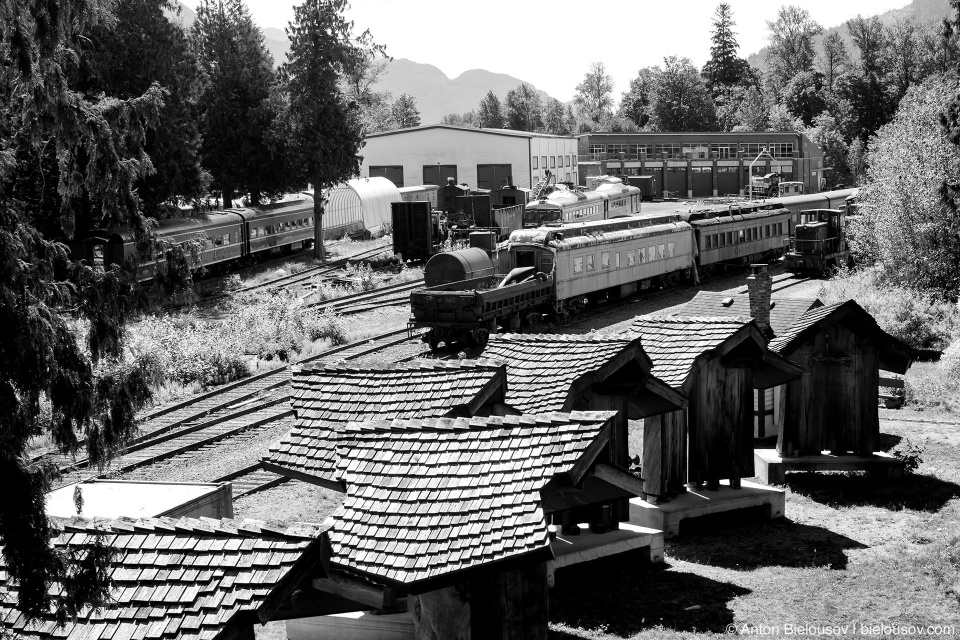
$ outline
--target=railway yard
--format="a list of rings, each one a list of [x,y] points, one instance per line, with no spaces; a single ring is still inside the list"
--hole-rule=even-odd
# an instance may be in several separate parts
[[[907,410],[880,412],[883,449],[910,442],[923,448],[923,460],[916,472],[892,482],[865,476],[793,475],[786,488],[787,518],[761,522],[749,511],[699,518],[681,538],[666,541],[664,564],[644,565],[611,558],[563,569],[550,593],[550,638],[704,637],[721,633],[750,633],[751,625],[916,624],[960,625],[957,601],[960,584],[949,586],[937,568],[960,513],[960,421],[949,414],[933,415]],[[232,482],[235,518],[322,522],[343,503],[342,493],[263,469],[262,458],[296,423],[291,407],[290,364],[153,409],[144,416],[140,434],[106,470],[89,469],[82,460],[60,460],[63,485],[97,476],[126,480],[176,482]],[[369,364],[478,357],[479,351],[431,353],[416,331],[408,333],[409,291],[424,284],[418,279],[323,300],[311,299],[311,290],[325,278],[343,278],[343,262],[275,277],[253,279],[257,284],[238,287],[233,293],[268,295],[282,288],[305,297],[310,307],[350,316],[349,326],[366,337],[311,355],[298,364],[331,362]],[[745,272],[738,271],[716,276],[700,286],[683,286],[597,306],[563,323],[540,327],[542,332],[571,335],[613,335],[629,329],[636,315],[653,314],[690,301],[699,290],[733,295],[746,293]],[[823,280],[789,274],[777,266],[771,268],[773,294],[785,297],[816,298]],[[256,628],[257,638],[287,638],[282,621]],[[630,422],[630,454],[642,453],[641,422]],[[859,611],[856,620],[838,620],[842,611]],[[911,598],[899,598],[903,583],[911,585]],[[376,246],[357,258],[378,254]]]

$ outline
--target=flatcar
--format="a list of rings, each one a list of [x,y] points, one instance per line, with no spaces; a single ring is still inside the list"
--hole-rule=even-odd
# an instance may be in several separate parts
[[[160,220],[154,233],[160,242],[183,243],[194,240],[200,240],[200,265],[209,267],[252,255],[289,249],[298,249],[313,241],[313,200],[304,198],[256,208],[232,209],[202,214],[185,218]],[[85,258],[93,265],[108,268],[131,261],[137,264],[137,281],[151,280],[155,273],[159,255],[143,256],[138,253],[133,232],[124,229],[112,230],[92,230],[84,244]]]

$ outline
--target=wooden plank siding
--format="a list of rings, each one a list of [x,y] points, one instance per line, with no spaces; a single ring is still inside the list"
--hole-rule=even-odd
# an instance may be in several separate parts
[[[855,333],[842,324],[836,323],[825,327],[791,355],[791,359],[804,367],[802,379],[788,384],[786,412],[777,447],[778,453],[786,458],[823,451],[869,454],[879,445],[879,416],[876,390],[879,384],[879,350],[869,336]]]

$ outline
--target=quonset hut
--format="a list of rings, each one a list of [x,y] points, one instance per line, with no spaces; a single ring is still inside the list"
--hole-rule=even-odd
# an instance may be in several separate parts
[[[337,239],[347,235],[368,231],[375,236],[383,234],[383,226],[391,222],[391,203],[401,201],[401,193],[390,180],[382,177],[352,179],[343,184],[333,188],[327,193],[327,202],[324,207],[323,226],[323,239]],[[307,191],[307,195],[313,195],[313,191]]]

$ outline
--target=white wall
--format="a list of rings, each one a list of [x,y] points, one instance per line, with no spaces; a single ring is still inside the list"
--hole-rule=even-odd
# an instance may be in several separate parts
[[[530,156],[576,155],[576,138],[530,138],[490,132],[439,128],[424,129],[368,138],[362,150],[361,177],[369,176],[369,166],[403,166],[404,186],[423,184],[423,165],[457,165],[457,180],[473,188],[477,187],[477,164],[511,164],[514,184],[523,187],[531,187]],[[564,167],[559,179],[568,171],[574,176],[571,160],[571,168]],[[539,179],[541,172],[537,171],[533,180]]]
[[[577,140],[572,138],[533,137],[531,141],[531,156],[538,156],[537,169],[532,170],[534,184],[544,174],[543,157],[547,156],[547,167],[556,177],[557,181],[569,181],[578,182],[577,169],[574,164],[577,158]],[[551,158],[555,158],[556,165],[562,162],[563,166],[551,167]]]

